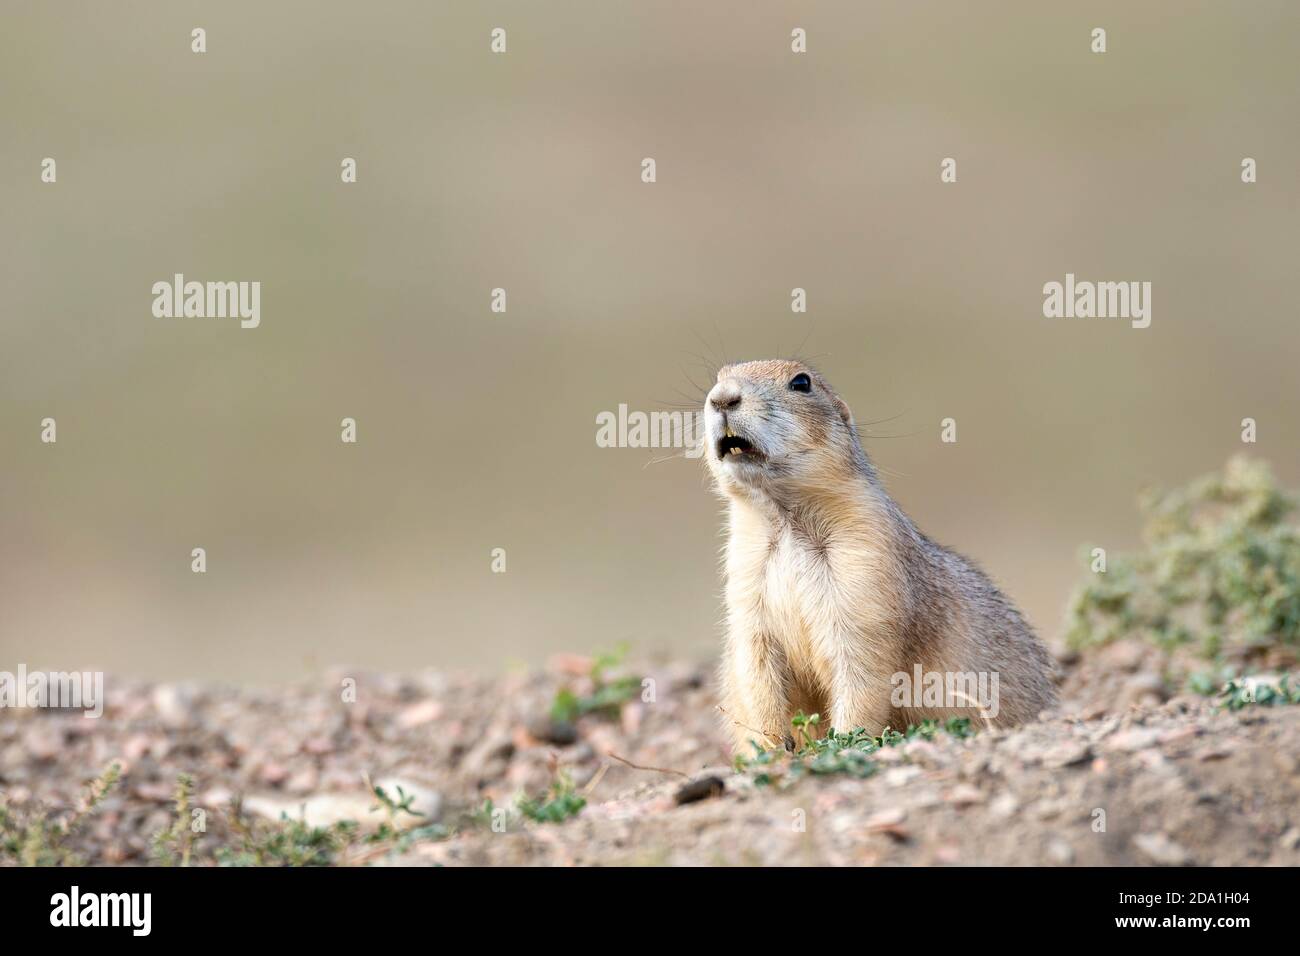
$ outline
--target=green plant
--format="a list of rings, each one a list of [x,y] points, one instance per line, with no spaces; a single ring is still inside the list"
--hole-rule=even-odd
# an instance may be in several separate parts
[[[399,784],[396,798],[391,797],[382,787],[373,786],[372,790],[379,801],[378,805],[386,810],[387,818],[376,831],[366,836],[365,842],[372,845],[381,845],[391,844],[391,848],[399,852],[405,852],[418,842],[442,839],[449,835],[449,830],[440,824],[429,823],[403,828],[401,818],[404,815],[423,820],[425,814],[413,809],[414,795],[407,794]]]
[[[538,798],[522,796],[516,802],[517,807],[523,816],[536,822],[545,823],[559,823],[579,814],[586,804],[586,799],[576,791],[570,779],[566,774],[558,773],[547,793]]]
[[[641,685],[640,678],[633,676],[609,677],[606,672],[621,665],[627,650],[626,645],[621,645],[612,652],[599,654],[594,658],[588,674],[591,687],[589,692],[580,694],[568,687],[562,688],[557,692],[551,707],[551,718],[557,721],[572,722],[585,714],[599,714],[607,716],[617,716],[623,705],[634,697]]]
[[[841,733],[831,726],[824,735],[817,736],[815,732],[822,722],[819,714],[807,715],[800,712],[791,719],[793,748],[765,748],[751,741],[755,753],[752,757],[737,756],[735,766],[738,771],[751,773],[756,785],[762,786],[796,779],[805,775],[843,774],[864,779],[876,771],[876,765],[869,757],[884,747],[916,739],[933,739],[940,731],[963,740],[974,733],[969,718],[950,718],[942,725],[932,719],[909,727],[904,733],[886,727],[880,735],[871,735],[863,727]]]
[[[1143,499],[1145,549],[1135,554],[1117,556],[1074,595],[1068,611],[1068,641],[1075,649],[1100,644],[1122,637],[1141,636],[1167,649],[1188,645],[1206,659],[1243,661],[1280,648],[1300,648],[1300,527],[1292,520],[1297,499],[1278,487],[1266,464],[1239,457],[1230,460],[1222,473],[1205,476],[1183,488]]]
[[[838,733],[831,727],[825,736],[813,739],[796,751],[792,757],[790,771],[795,776],[805,772],[816,775],[843,774],[863,778],[875,772],[877,766],[867,758],[882,746],[880,738],[868,735],[865,730],[860,728],[848,733]]]
[[[1283,675],[1276,684],[1258,681],[1229,681],[1219,693],[1219,708],[1235,711],[1254,705],[1263,706],[1275,706],[1300,704],[1300,686],[1293,686],[1289,676]]]
[[[933,719],[924,721],[917,725],[910,725],[907,731],[903,736],[907,739],[932,739],[941,732],[959,739],[965,739],[974,735],[975,729],[970,718],[962,717],[949,717],[942,725]]]
[[[792,737],[796,751],[802,750],[813,745],[818,738],[817,731],[821,722],[820,714],[805,715],[801,710],[791,719]]]
[[[469,821],[477,826],[490,827],[493,822],[493,816],[496,808],[493,800],[489,797],[476,809],[467,814]]]
[[[1185,682],[1186,689],[1190,692],[1205,697],[1213,697],[1218,695],[1224,687],[1235,675],[1235,668],[1228,666],[1212,666],[1204,670],[1195,671],[1188,675]]]
[[[23,866],[66,866],[83,864],[81,858],[67,847],[67,840],[98,807],[120,780],[121,766],[115,763],[88,784],[81,806],[65,819],[52,819],[43,808],[22,813],[0,801],[0,860],[7,858]]]
[[[238,840],[238,846],[219,848],[216,853],[217,862],[224,866],[288,866],[292,867],[327,866],[335,864],[346,847],[357,839],[358,829],[356,822],[346,821],[327,827],[310,826],[303,819],[294,819],[283,813],[278,821],[250,820],[243,815],[242,801],[235,797],[231,802],[228,818],[231,830]]]
[[[194,832],[191,816],[191,800],[193,789],[193,779],[187,774],[178,774],[174,800],[175,813],[169,826],[156,834],[153,840],[153,858],[163,866],[190,866]]]

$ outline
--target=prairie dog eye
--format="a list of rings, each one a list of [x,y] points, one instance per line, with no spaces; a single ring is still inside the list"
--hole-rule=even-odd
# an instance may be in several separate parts
[[[790,380],[789,385],[789,389],[793,391],[808,393],[811,391],[811,380],[809,375],[805,373],[799,373]]]

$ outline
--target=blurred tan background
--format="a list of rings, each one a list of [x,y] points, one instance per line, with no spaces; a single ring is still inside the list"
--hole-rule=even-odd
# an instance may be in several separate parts
[[[0,669],[90,667],[144,676],[276,681],[332,665],[482,669],[628,642],[640,651],[709,656],[717,643],[719,515],[697,459],[652,463],[662,452],[595,446],[598,411],[663,408],[706,380],[698,359],[765,357],[803,349],[880,435],[866,443],[898,498],[931,535],[982,562],[1053,643],[1085,542],[1121,549],[1137,542],[1136,491],[1212,470],[1237,448],[1240,419],[1259,420],[1258,447],[1290,484],[1300,483],[1295,287],[1300,181],[1300,7],[1286,3],[1043,4],[698,2],[234,2],[4,2],[0,47],[0,282]],[[151,285],[178,272],[190,279],[262,281],[261,328],[242,331],[235,320],[153,319]],[[1152,281],[1153,324],[1042,318],[1042,285],[1070,271],[1081,279]],[[507,28],[509,53],[489,54],[489,30]],[[939,443],[939,419],[957,418],[958,444]],[[1088,52],[1092,27],[1107,28],[1109,53]],[[1241,157],[1258,159],[1259,183],[1240,183]],[[358,445],[339,442],[342,417],[358,419]],[[58,419],[58,444],[38,441],[42,417]],[[359,183],[339,182],[342,157],[358,159]],[[809,314],[789,311],[793,286],[808,289]],[[808,30],[808,54],[789,52],[792,27]],[[938,182],[944,156],[958,159],[958,183]],[[488,311],[494,286],[509,290],[505,316]],[[658,183],[639,182],[643,156],[658,160]],[[190,573],[190,550],[207,548],[208,573]],[[489,573],[493,547],[507,549],[508,573]],[[39,182],[43,157],[57,159],[57,185]],[[189,52],[194,26],[207,29],[208,53]]]

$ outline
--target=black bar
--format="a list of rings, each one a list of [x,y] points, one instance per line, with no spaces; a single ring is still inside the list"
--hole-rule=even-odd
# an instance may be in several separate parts
[[[1105,937],[1185,942],[1197,936],[1228,946],[1251,939],[1251,933],[1283,933],[1294,924],[1294,872],[1281,869],[1175,868],[1041,869],[937,868],[925,869],[548,869],[467,869],[383,867],[340,869],[2,869],[0,873],[6,940],[12,942],[31,936],[165,940],[169,941],[337,943],[350,939],[374,943],[388,934],[449,942],[448,930],[478,934],[490,946],[502,931],[520,932],[538,944],[595,929],[618,935],[607,939],[680,939],[678,933],[710,927],[724,938],[762,933],[781,924],[808,932],[848,932],[875,941],[906,937],[923,944],[928,927],[940,935],[934,946],[959,937],[974,943],[992,933],[1040,932],[1045,926],[1067,941]],[[81,902],[96,894],[149,894],[149,937],[135,937],[132,927],[51,926],[57,893],[70,898],[75,885]]]

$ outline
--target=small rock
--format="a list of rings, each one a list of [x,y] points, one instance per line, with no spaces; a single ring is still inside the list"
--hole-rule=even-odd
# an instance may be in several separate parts
[[[104,847],[103,855],[106,863],[110,865],[118,865],[126,861],[127,857],[127,852],[120,844],[109,844]]]
[[[1152,770],[1168,770],[1168,762],[1165,756],[1161,751],[1154,749],[1149,749],[1138,752],[1136,759],[1147,769]]]
[[[285,814],[291,819],[301,819],[310,827],[327,827],[350,820],[366,830],[376,829],[390,817],[375,794],[360,792],[318,794],[301,800],[263,795],[251,795],[244,800],[244,806],[249,812],[275,821]],[[397,822],[403,826],[436,822],[441,817],[443,801],[439,793],[404,780],[386,779],[377,783],[394,802],[400,802],[399,786],[407,797],[412,797],[410,809],[424,815],[419,818],[399,813]]]
[[[922,784],[910,789],[907,795],[909,806],[920,809],[942,805],[943,800],[937,787],[928,787]]]
[[[990,805],[990,812],[996,817],[1003,819],[1009,818],[1015,814],[1019,808],[1019,803],[1015,796],[1010,793],[1004,792],[997,796]]]
[[[1098,720],[1095,726],[1088,728],[1088,739],[1095,744],[1099,742],[1109,735],[1118,727],[1119,723],[1118,719],[1110,716],[1109,718]]]
[[[429,699],[409,706],[402,710],[397,717],[396,722],[400,728],[409,730],[438,720],[444,714],[444,708],[440,701]]]
[[[218,786],[210,789],[199,796],[196,802],[199,806],[211,808],[226,808],[232,800],[233,792],[225,787]]]
[[[61,729],[52,723],[42,721],[31,727],[25,735],[24,740],[27,754],[36,761],[43,762],[52,761],[62,752],[64,744],[64,736]]]
[[[1173,866],[1183,866],[1189,861],[1189,854],[1184,848],[1162,832],[1138,834],[1133,840],[1135,846],[1147,857],[1152,861],[1160,865]]]
[[[1043,766],[1049,769],[1060,769],[1082,763],[1089,759],[1091,755],[1091,748],[1084,741],[1069,740],[1048,749],[1043,758]]]
[[[343,821],[349,821],[361,824],[374,813],[372,809],[376,802],[374,798],[361,794],[320,794],[301,800],[287,800],[282,797],[252,794],[244,798],[242,805],[247,812],[272,820],[279,820],[283,815],[294,820],[301,818],[309,827],[328,827]],[[383,818],[375,812],[373,824],[377,828]]]
[[[884,829],[897,826],[906,819],[907,812],[904,808],[893,807],[881,810],[871,815],[865,822],[865,827],[870,830]]]
[[[1160,735],[1159,731],[1147,728],[1133,728],[1115,734],[1107,740],[1105,745],[1106,749],[1127,752],[1136,752],[1151,747],[1157,742]]]
[[[305,767],[295,772],[290,776],[285,784],[285,788],[288,792],[298,794],[306,794],[315,791],[319,786],[319,774],[314,767]]]
[[[1164,681],[1160,674],[1143,670],[1126,680],[1118,695],[1118,704],[1121,709],[1138,705],[1158,705],[1168,699],[1169,694]]]
[[[890,768],[885,771],[882,778],[886,785],[893,787],[902,786],[921,776],[923,772],[921,768],[909,765]]]
[[[140,783],[133,788],[133,793],[145,801],[160,803],[168,803],[174,801],[176,786],[161,782]]]
[[[1031,808],[1035,817],[1040,820],[1050,820],[1058,817],[1063,813],[1066,808],[1062,806],[1062,801],[1054,799],[1042,799],[1033,804]]]
[[[1201,733],[1201,728],[1194,726],[1185,726],[1162,732],[1159,736],[1157,742],[1161,745],[1165,745],[1184,742],[1192,739]]]
[[[194,695],[188,688],[174,684],[159,684],[153,689],[151,700],[155,712],[162,723],[171,730],[186,729],[194,724]]]
[[[938,848],[935,852],[935,857],[938,863],[953,865],[958,863],[960,859],[960,852],[958,847],[950,845],[946,845]]]
[[[258,779],[262,782],[274,786],[280,786],[289,776],[289,772],[283,765],[273,762],[267,762],[260,767],[258,773]]]
[[[899,843],[906,842],[910,837],[910,833],[902,824],[906,817],[906,810],[899,808],[887,808],[876,813],[869,817],[865,823],[866,828],[869,832],[885,834]]]
[[[962,807],[984,802],[986,797],[980,790],[969,784],[959,784],[951,790],[947,796],[947,801],[955,806]]]
[[[539,741],[560,746],[567,746],[577,742],[579,735],[576,726],[568,721],[554,719],[548,716],[543,716],[530,721],[527,726],[527,730],[530,736]]]
[[[921,763],[933,760],[938,752],[938,748],[931,742],[921,739],[908,742],[905,746],[906,757]]]
[[[1068,865],[1074,862],[1075,856],[1073,848],[1062,839],[1057,838],[1050,841],[1047,850],[1047,856],[1053,862],[1059,865]]]
[[[725,781],[718,776],[706,776],[689,782],[680,787],[676,792],[674,798],[676,804],[681,805],[720,796],[725,792]]]
[[[142,733],[136,733],[127,738],[122,745],[122,754],[129,762],[134,763],[138,761],[147,754],[153,754],[157,756],[164,756],[167,750],[165,738]]]
[[[7,777],[24,770],[27,760],[27,754],[25,748],[17,743],[13,743],[0,750],[0,768],[3,768]]]

